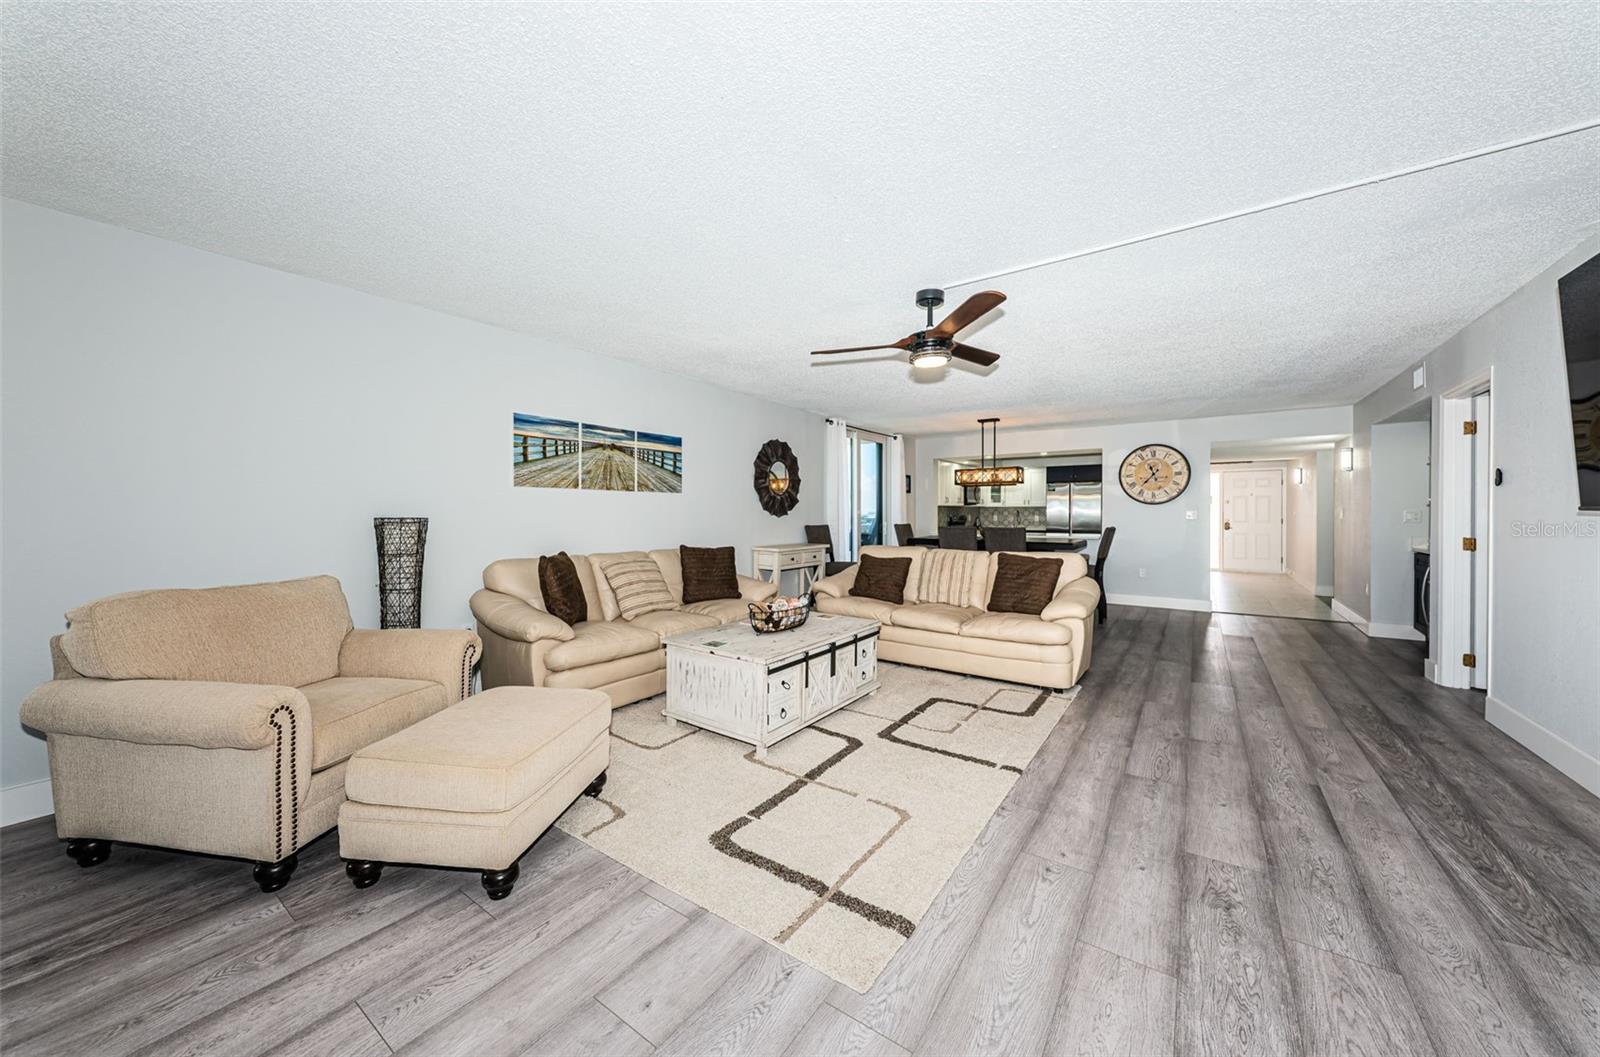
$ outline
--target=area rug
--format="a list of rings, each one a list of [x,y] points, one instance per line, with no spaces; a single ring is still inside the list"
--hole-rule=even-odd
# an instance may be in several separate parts
[[[756,761],[752,746],[683,724],[671,728],[663,716],[664,696],[614,711],[608,782],[600,799],[582,798],[556,823],[565,831],[709,911],[762,937],[856,991],[865,991],[917,927],[931,902],[1075,696],[898,665],[880,664],[880,690],[770,748],[767,761]]]

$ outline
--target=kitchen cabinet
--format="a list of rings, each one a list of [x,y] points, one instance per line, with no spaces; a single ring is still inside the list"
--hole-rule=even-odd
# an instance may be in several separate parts
[[[963,489],[955,484],[954,474],[957,467],[955,463],[936,460],[935,469],[937,503],[941,506],[960,506],[964,504]]]
[[[1025,474],[1023,490],[1024,494],[1023,499],[1018,505],[1029,507],[1042,507],[1046,506],[1047,484],[1047,472],[1044,467],[1025,467]]]

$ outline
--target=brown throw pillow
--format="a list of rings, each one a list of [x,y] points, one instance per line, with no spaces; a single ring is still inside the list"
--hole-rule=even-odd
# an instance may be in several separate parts
[[[864,554],[860,559],[856,578],[849,592],[850,596],[871,598],[897,604],[903,603],[905,586],[912,561],[911,557],[883,558]]]
[[[996,573],[987,607],[989,612],[1005,612],[1038,615],[1052,599],[1063,562],[1058,558],[1031,558],[1002,552],[998,557]]]
[[[683,580],[683,600],[685,604],[718,599],[732,599],[740,597],[733,547],[704,548],[679,546]]]
[[[542,556],[539,561],[539,584],[546,611],[572,626],[588,619],[587,605],[581,582],[572,559],[564,551],[552,556]]]

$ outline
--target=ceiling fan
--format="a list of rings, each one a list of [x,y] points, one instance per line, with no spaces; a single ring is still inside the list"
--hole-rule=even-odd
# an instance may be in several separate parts
[[[912,367],[941,367],[953,358],[988,367],[998,361],[999,355],[954,340],[957,333],[1006,300],[1006,295],[997,291],[986,291],[973,295],[935,327],[932,318],[933,310],[944,303],[944,291],[939,289],[923,289],[916,294],[916,304],[927,310],[927,327],[894,343],[813,351],[811,355],[829,355],[889,348],[909,350]]]

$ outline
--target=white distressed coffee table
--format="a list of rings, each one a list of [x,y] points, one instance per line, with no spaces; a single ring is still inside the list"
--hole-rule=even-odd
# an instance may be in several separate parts
[[[757,759],[765,759],[767,747],[879,688],[877,658],[878,621],[815,612],[801,628],[759,635],[745,622],[667,636],[667,700],[665,713],[670,723],[680,720],[756,746]]]

